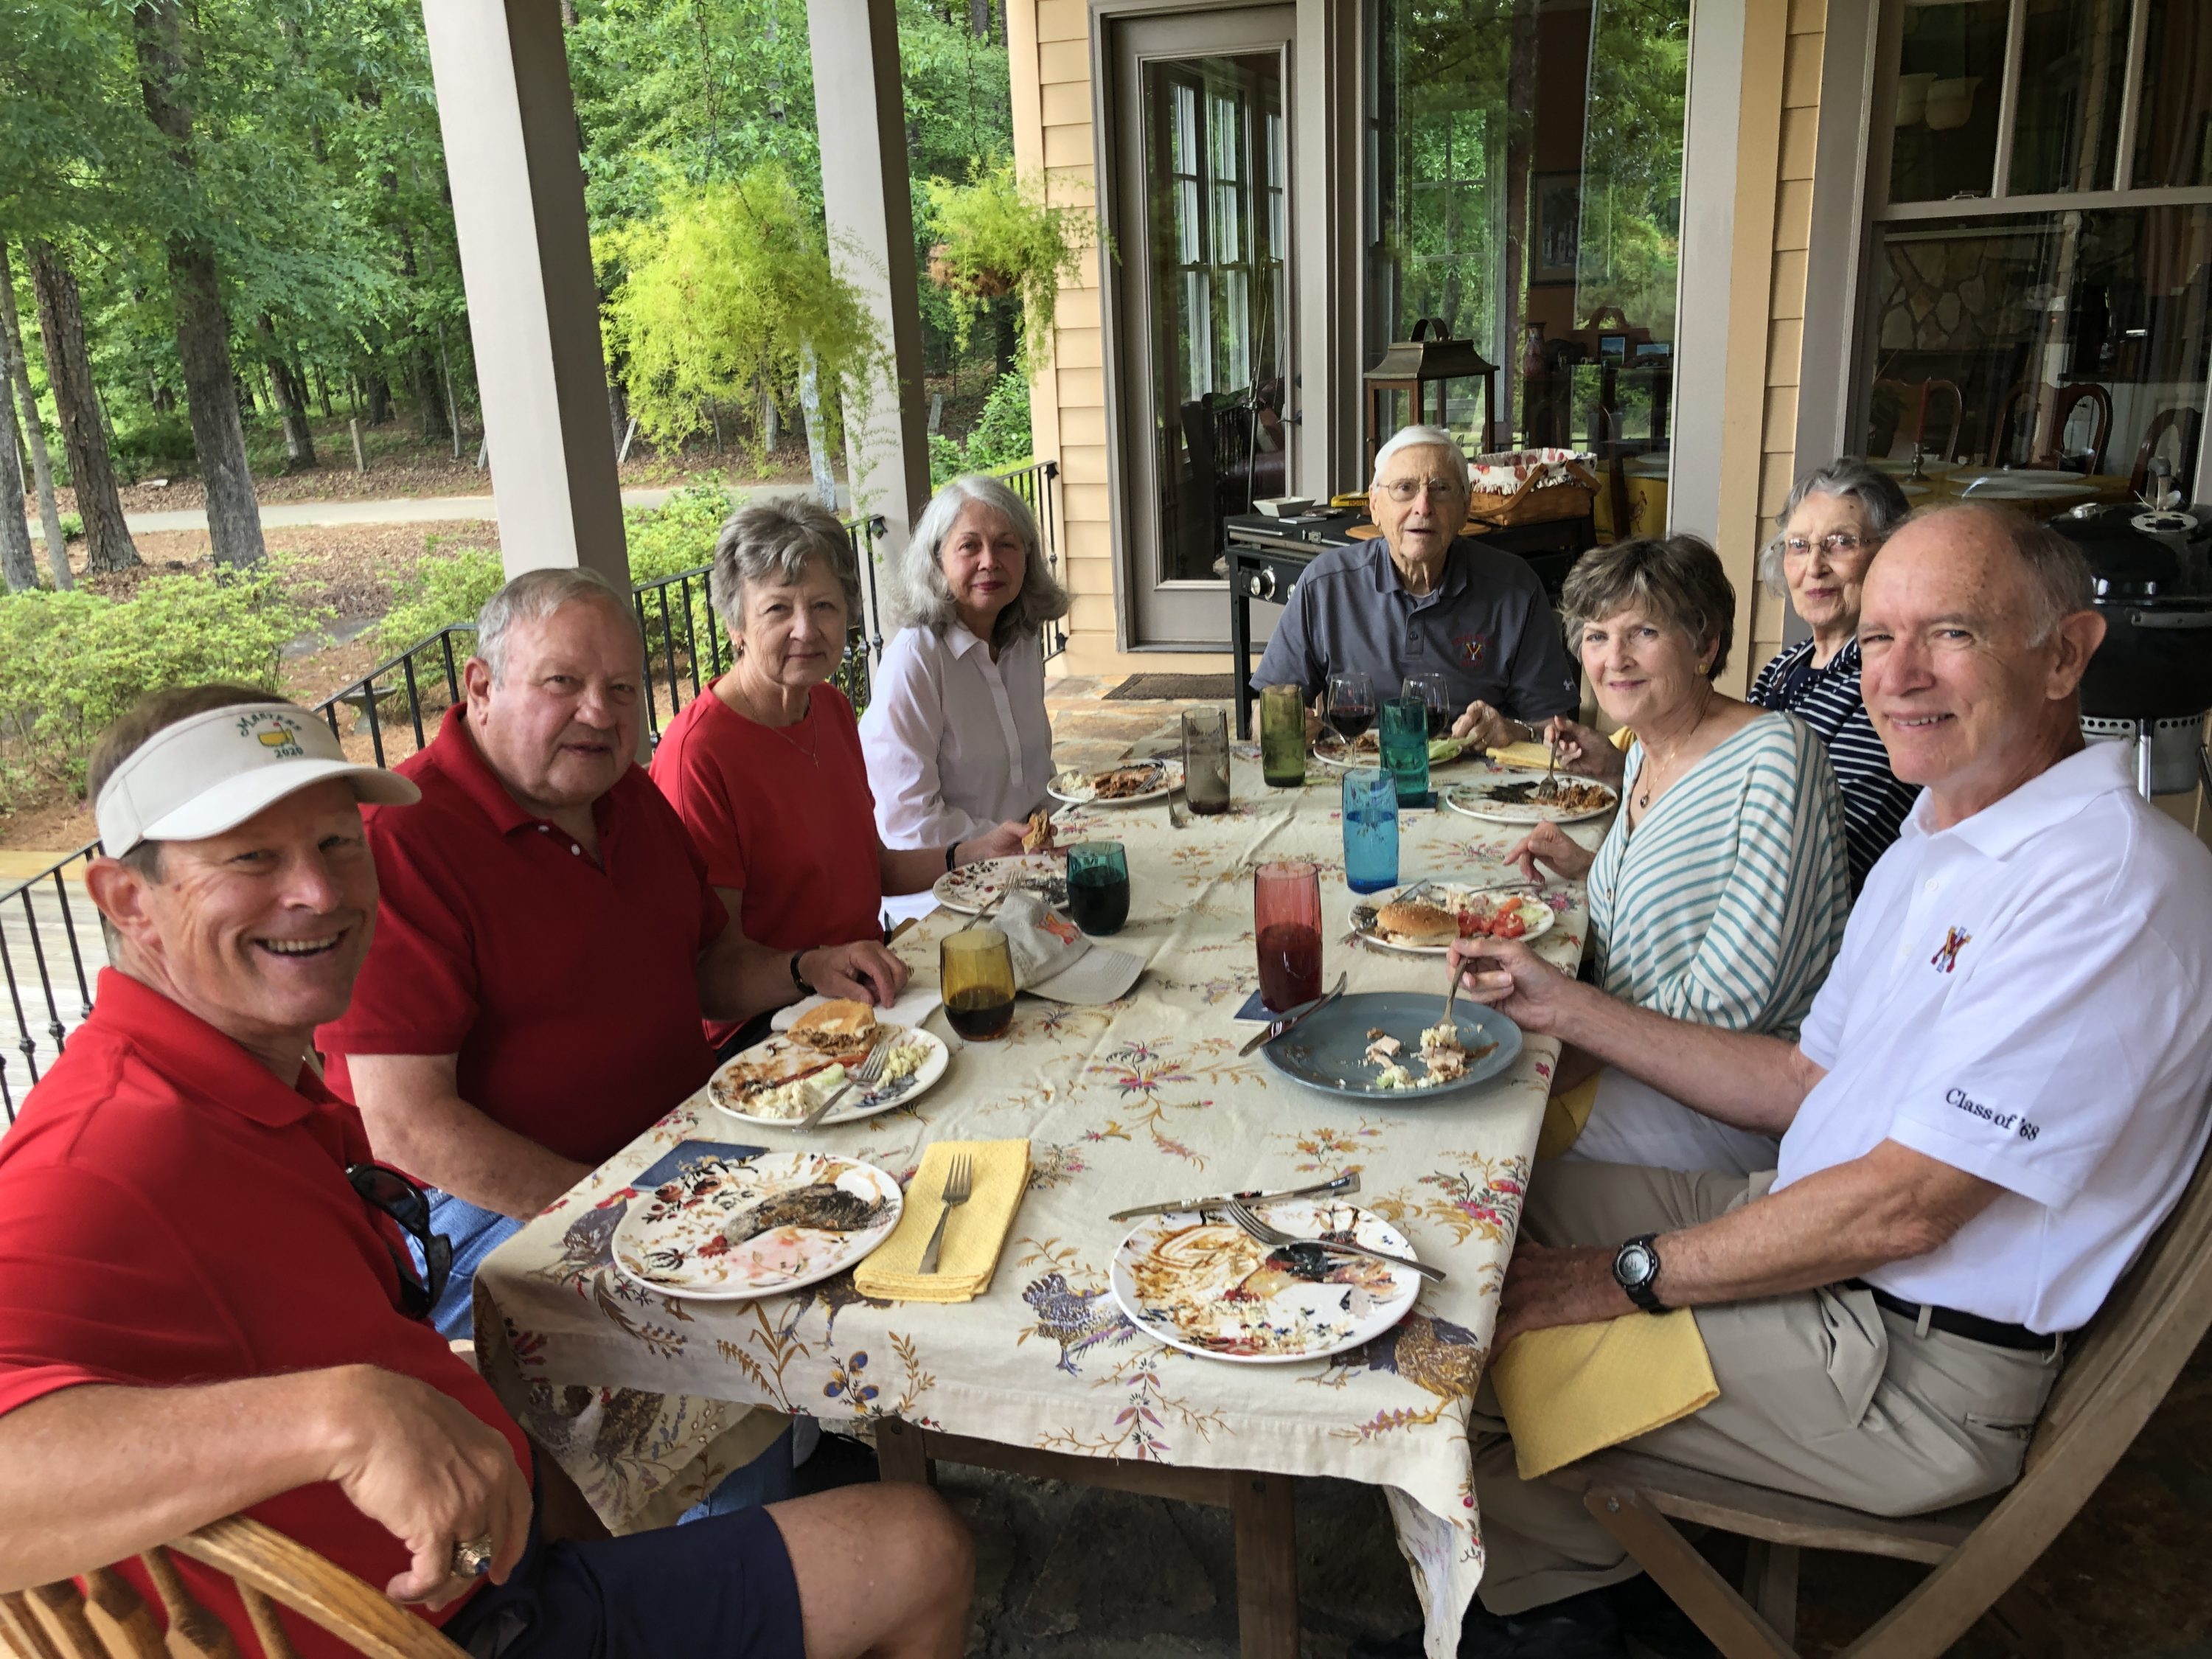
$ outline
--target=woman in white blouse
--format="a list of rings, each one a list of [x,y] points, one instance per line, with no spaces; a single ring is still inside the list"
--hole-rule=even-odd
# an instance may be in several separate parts
[[[881,838],[888,848],[928,847],[971,836],[1028,814],[1043,800],[1052,773],[1050,725],[1044,704],[1042,626],[1067,613],[1068,596],[1047,568],[1035,520],[1021,499],[997,478],[972,474],[950,481],[933,497],[890,572],[892,612],[903,624],[885,649],[860,728]]]

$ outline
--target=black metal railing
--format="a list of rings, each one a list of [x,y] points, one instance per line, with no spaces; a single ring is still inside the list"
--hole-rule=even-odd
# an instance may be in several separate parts
[[[96,840],[72,852],[0,896],[0,967],[28,1087],[62,1048],[67,1032],[90,1013],[98,963],[106,959],[96,915],[87,900],[70,898],[68,873],[99,854]],[[426,747],[445,709],[461,700],[461,667],[473,650],[476,623],[451,623],[312,706],[349,751],[386,766]],[[729,665],[728,641],[708,599],[708,565],[633,586],[633,600],[647,647],[648,732],[655,744],[669,720]],[[859,710],[866,707],[883,640],[871,626],[855,624],[835,681]],[[847,526],[867,587],[869,617],[877,614],[873,547],[884,523],[878,516]],[[17,1085],[6,1053],[0,1053],[0,1111],[13,1123]],[[56,965],[65,945],[67,965]]]
[[[1047,459],[992,472],[989,476],[1001,479],[1028,505],[1036,522],[1048,568],[1056,580],[1058,572],[1054,483],[1060,472],[1056,459]],[[1064,617],[1047,624],[1042,637],[1043,655],[1048,660],[1065,651],[1067,642]]]

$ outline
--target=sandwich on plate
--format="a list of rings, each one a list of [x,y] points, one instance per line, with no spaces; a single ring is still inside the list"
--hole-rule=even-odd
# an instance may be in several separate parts
[[[853,1058],[867,1054],[878,1036],[874,1010],[866,1004],[849,1000],[830,1000],[796,1018],[789,1030],[791,1037],[817,1053],[840,1059]]]
[[[1449,945],[1459,938],[1458,921],[1452,912],[1437,906],[1422,902],[1395,902],[1382,905],[1377,913],[1376,932],[1385,939],[1395,945],[1419,947],[1440,947]]]

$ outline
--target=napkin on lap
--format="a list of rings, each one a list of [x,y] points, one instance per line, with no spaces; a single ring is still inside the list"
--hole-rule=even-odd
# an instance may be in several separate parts
[[[1028,1139],[938,1142],[930,1146],[904,1192],[905,1207],[896,1229],[854,1272],[855,1286],[863,1295],[886,1299],[940,1303],[967,1302],[988,1289],[1003,1244],[1026,1188],[1030,1169]],[[939,1273],[923,1276],[915,1270],[942,1210],[942,1195],[953,1156],[964,1152],[973,1159],[971,1197],[951,1213],[941,1244]]]
[[[1492,1368],[1491,1379],[1514,1443],[1518,1474],[1524,1481],[1687,1416],[1719,1397],[1708,1353],[1691,1310],[1679,1309],[1657,1316],[1637,1312],[1607,1322],[1530,1331],[1517,1337]]]

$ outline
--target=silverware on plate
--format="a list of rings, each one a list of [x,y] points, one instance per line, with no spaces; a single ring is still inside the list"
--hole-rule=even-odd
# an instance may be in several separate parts
[[[799,1122],[798,1127],[801,1131],[811,1130],[820,1126],[831,1110],[857,1086],[864,1091],[872,1088],[880,1080],[883,1069],[896,1042],[887,1036],[878,1042],[860,1065],[848,1073],[847,1080],[830,1095]]]
[[[1291,1249],[1305,1245],[1327,1252],[1360,1256],[1413,1270],[1434,1282],[1443,1283],[1447,1276],[1443,1270],[1409,1258],[1341,1240],[1303,1237],[1286,1233],[1259,1219],[1247,1206],[1233,1200],[1221,1206],[1225,1216],[1250,1237],[1273,1249]]]
[[[1341,996],[1348,981],[1348,974],[1340,973],[1338,981],[1323,997],[1272,1023],[1248,1041],[1238,1051],[1238,1058],[1246,1057],[1288,1032],[1307,1018]]]
[[[1232,1200],[1251,1205],[1314,1195],[1347,1196],[1361,1190],[1358,1172],[1347,1171],[1327,1182],[1297,1188],[1269,1192],[1247,1191],[1180,1200],[1142,1205],[1111,1213],[1107,1219],[1122,1223],[1145,1215],[1181,1212],[1200,1212],[1221,1207]]]

